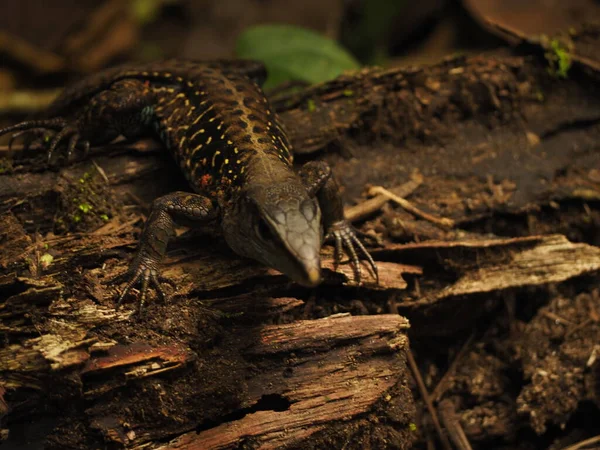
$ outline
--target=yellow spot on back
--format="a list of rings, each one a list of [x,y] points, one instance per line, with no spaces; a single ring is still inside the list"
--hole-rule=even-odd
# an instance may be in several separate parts
[[[198,135],[203,133],[206,131],[203,129],[201,129],[199,130],[192,135],[191,140],[194,141]],[[201,144],[200,146],[202,146]]]
[[[231,140],[227,140],[227,144],[230,145],[234,144],[233,143]]]
[[[237,154],[238,152],[238,148],[236,147],[234,147],[234,153]]]
[[[215,161],[217,156],[221,153],[220,151],[216,151],[213,156],[212,158],[212,162],[211,163],[212,167],[215,167]]]
[[[184,144],[186,140],[186,136],[183,136],[180,141],[179,143],[179,147],[182,148],[183,148]]]
[[[207,139],[206,143],[209,144],[212,142],[212,136],[209,136]]]
[[[225,159],[224,164],[228,164],[229,163],[229,159]]]
[[[176,80],[178,83],[182,83],[183,82],[183,78],[181,77],[177,77]]]
[[[213,109],[213,105],[211,105],[211,106],[207,108],[200,114],[198,116],[194,121],[193,124],[197,124],[202,118],[204,115]],[[201,104],[202,105],[204,102],[201,103]]]

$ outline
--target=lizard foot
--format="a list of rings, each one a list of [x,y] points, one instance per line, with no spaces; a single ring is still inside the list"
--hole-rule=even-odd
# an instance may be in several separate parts
[[[357,282],[360,283],[361,279],[361,269],[356,246],[368,261],[376,278],[376,282],[379,283],[379,278],[377,266],[374,260],[357,236],[357,232],[346,219],[337,222],[333,223],[325,239],[328,240],[334,239],[335,245],[335,251],[334,262],[336,269],[341,261],[344,248],[345,248],[352,262],[355,272]]]
[[[0,129],[0,136],[5,134],[12,133],[8,146],[10,151],[15,140],[24,135],[33,135],[34,138],[42,138],[44,142],[48,142],[47,156],[49,164],[53,153],[63,139],[68,139],[67,146],[67,160],[70,158],[75,148],[82,148],[87,155],[90,145],[88,141],[81,140],[78,128],[62,118],[53,118],[51,119],[27,121],[15,125]],[[28,141],[27,145],[32,143]]]
[[[150,260],[146,261],[140,261],[137,257],[127,271],[108,280],[105,284],[112,284],[119,283],[123,281],[127,281],[126,285],[119,296],[116,301],[115,309],[118,310],[131,290],[136,284],[140,283],[140,292],[138,302],[138,307],[137,314],[141,315],[145,304],[148,292],[151,286],[155,289],[158,295],[163,302],[167,303],[167,297],[161,284],[162,277],[159,276],[159,272],[156,268],[157,264]]]

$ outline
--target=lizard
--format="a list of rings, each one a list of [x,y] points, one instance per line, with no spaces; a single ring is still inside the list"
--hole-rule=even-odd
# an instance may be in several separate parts
[[[249,60],[196,61],[173,59],[150,63],[128,64],[103,70],[68,87],[53,101],[40,117],[0,129],[0,135],[11,134],[10,146],[15,138],[25,135],[46,137],[49,164],[55,150],[64,142],[68,161],[75,150],[109,143],[119,136],[132,140],[147,136],[156,136],[174,157],[193,192],[174,192],[155,199],[143,228],[135,255],[124,276],[127,281],[115,303],[118,309],[133,287],[139,284],[138,313],[142,311],[151,286],[164,301],[166,296],[159,279],[161,261],[166,254],[168,242],[174,237],[176,224],[192,226],[213,221],[220,224],[225,241],[234,252],[278,270],[301,285],[316,286],[321,282],[320,251],[325,240],[333,240],[335,268],[340,263],[344,251],[351,258],[357,283],[361,281],[360,253],[366,258],[378,282],[377,265],[358,237],[359,233],[345,218],[340,190],[329,166],[323,161],[308,162],[298,171],[294,171],[292,146],[281,123],[261,87],[266,78],[266,69],[262,63]]]

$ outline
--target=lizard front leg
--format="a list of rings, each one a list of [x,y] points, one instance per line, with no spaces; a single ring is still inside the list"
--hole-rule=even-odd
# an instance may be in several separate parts
[[[144,111],[149,111],[156,101],[154,93],[150,87],[138,80],[126,79],[115,83],[108,89],[102,91],[93,96],[85,106],[69,112],[68,117],[53,117],[45,119],[26,121],[0,130],[0,136],[9,133],[14,133],[11,138],[9,147],[16,137],[29,133],[35,136],[50,136],[47,153],[49,163],[53,153],[62,141],[67,141],[67,150],[66,155],[68,159],[76,147],[82,147],[87,151],[90,145],[98,145],[107,143],[122,135],[128,138],[133,138],[143,134],[148,127],[151,117]]]
[[[332,174],[331,168],[324,162],[320,161],[306,163],[302,168],[300,174],[310,196],[316,196],[321,210],[324,229],[326,234],[325,239],[333,239],[335,244],[335,253],[334,260],[336,267],[340,262],[344,247],[349,255],[354,266],[357,280],[360,284],[361,276],[361,269],[357,249],[363,254],[368,261],[378,282],[379,282],[377,265],[358,237],[356,231],[344,216],[343,204],[338,184]]]
[[[138,313],[143,309],[150,282],[157,291],[160,297],[164,300],[165,294],[158,280],[160,264],[166,252],[168,243],[175,235],[175,224],[192,225],[212,220],[217,217],[217,209],[209,198],[197,194],[182,192],[175,192],[156,199],[153,203],[150,215],[145,224],[140,240],[136,255],[127,272],[117,278],[124,276],[129,280],[118,299],[116,307],[119,308],[125,297],[134,285],[141,282]]]

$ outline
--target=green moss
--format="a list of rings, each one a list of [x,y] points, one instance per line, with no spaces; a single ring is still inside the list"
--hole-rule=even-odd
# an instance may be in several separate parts
[[[566,79],[568,76],[568,72],[572,65],[571,55],[569,46],[564,46],[557,38],[550,40],[545,56],[549,64],[548,71],[553,77]]]
[[[80,203],[77,208],[85,214],[89,213],[93,208],[90,204],[86,203]]]
[[[236,312],[232,313],[221,311],[217,313],[221,318],[226,319],[232,319],[240,317],[244,315],[244,312]]]
[[[90,167],[87,171],[80,176],[75,182],[69,185],[69,189],[63,194],[64,202],[58,217],[55,218],[55,232],[60,233],[86,227],[97,226],[109,220],[110,211],[112,210],[111,206],[104,197],[106,187],[105,183],[101,182],[94,167]]]
[[[542,91],[540,90],[538,90],[535,94],[536,99],[540,102],[543,102],[545,99],[545,97]]]
[[[316,105],[314,100],[312,99],[308,99],[307,104],[307,108],[310,113],[312,113],[316,111]]]
[[[40,263],[44,269],[50,266],[50,265],[53,261],[53,256],[47,253],[46,253],[40,257]]]
[[[82,178],[79,179],[79,183],[84,184],[89,181],[92,177],[92,175],[90,172],[86,172],[82,177]]]
[[[350,89],[346,89],[343,91],[343,95],[347,97],[352,97],[354,95],[354,91]]]
[[[417,430],[417,426],[416,424],[411,422],[410,424],[409,422],[409,430],[413,432],[415,432]]]
[[[8,158],[2,158],[4,159],[0,159],[0,174],[3,174],[9,172],[12,168],[12,160]]]

